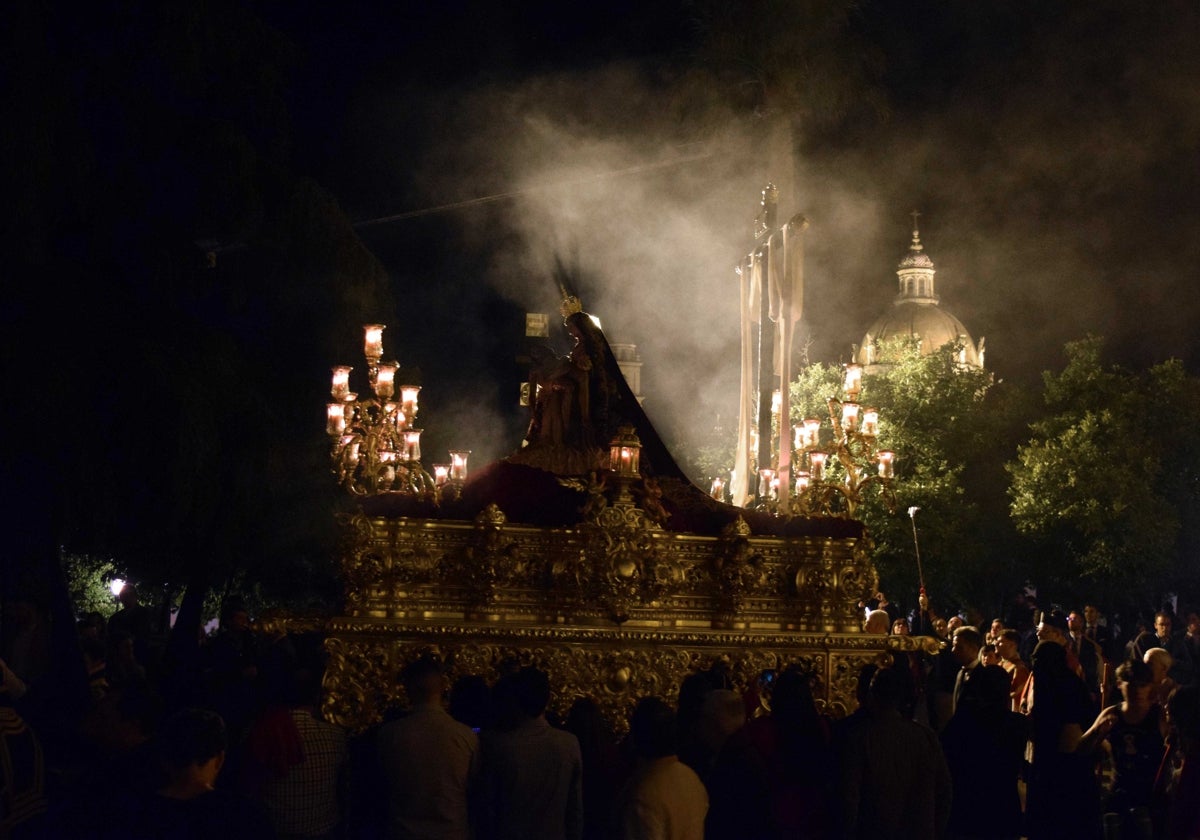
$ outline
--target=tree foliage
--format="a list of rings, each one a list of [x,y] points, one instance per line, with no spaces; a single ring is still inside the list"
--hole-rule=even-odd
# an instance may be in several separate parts
[[[107,619],[117,610],[117,602],[111,591],[111,581],[120,575],[112,560],[94,555],[61,552],[60,560],[68,588],[68,594],[78,617],[88,613],[99,613]]]
[[[1041,576],[1067,590],[1085,588],[1112,596],[1129,595],[1146,600],[1161,594],[1163,587],[1189,584],[1190,576],[1178,560],[1196,545],[1197,477],[1200,473],[1200,429],[1195,412],[1200,405],[1200,384],[1174,359],[1139,373],[1103,363],[1103,340],[1094,336],[1066,345],[1067,364],[1060,373],[1044,373],[1046,415],[1031,426],[1032,435],[1009,468],[1012,517],[1022,532],[1037,538],[1047,561]]]
[[[879,447],[896,450],[895,510],[890,513],[873,491],[858,512],[876,543],[875,559],[883,587],[890,597],[911,606],[915,602],[919,578],[910,507],[920,508],[915,516],[925,583],[936,603],[998,606],[995,600],[1021,583],[1025,570],[1013,561],[1015,535],[1004,512],[1003,484],[993,480],[1014,450],[1022,416],[1020,394],[982,370],[959,366],[952,344],[924,357],[916,343],[899,341],[886,349],[890,363],[865,377],[859,402],[880,409]],[[827,417],[826,399],[840,394],[842,367],[814,363],[792,383],[793,423],[807,416]]]

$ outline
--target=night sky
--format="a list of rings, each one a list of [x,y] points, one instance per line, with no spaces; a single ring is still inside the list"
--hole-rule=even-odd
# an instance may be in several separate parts
[[[909,211],[920,208],[924,241],[937,266],[942,303],[988,344],[989,364],[1001,377],[1036,383],[1042,370],[1060,365],[1062,343],[1092,332],[1108,337],[1114,360],[1140,366],[1176,356],[1195,366],[1195,296],[1200,67],[1191,47],[1200,31],[1198,12],[1192,4],[938,3],[758,3],[732,4],[736,15],[702,3],[617,4],[583,10],[542,3],[498,11],[493,4],[455,4],[430,10],[301,17],[290,3],[263,12],[310,55],[293,88],[297,135],[305,136],[304,162],[357,222],[425,210],[481,197],[519,194],[503,200],[358,229],[401,289],[445,282],[455,304],[439,308],[436,292],[421,300],[442,333],[497,364],[508,339],[478,336],[474,317],[498,295],[521,309],[552,310],[552,266],[565,262],[613,337],[641,345],[652,410],[667,425],[693,425],[695,415],[731,410],[736,297],[731,267],[744,249],[762,182],[780,183],[782,218],[801,211],[811,219],[806,319],[814,361],[841,360],[895,293],[895,263],[909,244]],[[789,62],[811,64],[794,95],[787,90]],[[448,377],[456,373],[427,357],[421,367]]]
[[[713,2],[332,4],[309,2],[100,3],[70,15],[34,2],[17,2],[4,42],[4,131],[7,376],[39,395],[10,405],[9,485],[26,487],[18,513],[53,508],[49,529],[97,545],[120,545],[131,529],[191,529],[188,535],[249,526],[229,510],[270,482],[269,507],[320,506],[314,491],[298,501],[281,489],[323,474],[322,408],[329,364],[362,362],[357,323],[385,320],[388,352],[421,374],[426,463],[453,446],[473,449],[482,461],[505,454],[521,440],[515,403],[523,312],[556,309],[555,275],[569,278],[613,339],[640,345],[648,412],[668,438],[705,430],[736,402],[736,261],[747,252],[760,189],[768,179],[781,186],[780,215],[808,215],[805,319],[813,361],[839,361],[892,298],[915,207],[944,305],[987,342],[989,366],[1001,377],[1036,384],[1042,370],[1060,365],[1062,343],[1094,332],[1108,337],[1113,360],[1140,367],[1175,356],[1196,369],[1200,107],[1200,12],[1193,3]]]
[[[1191,333],[1198,70],[1188,45],[1197,32],[1197,12],[1187,3],[1157,5],[1153,13],[1119,4],[879,4],[859,4],[839,37],[868,54],[860,101],[806,131],[793,175],[760,141],[755,107],[747,97],[695,104],[688,75],[710,58],[697,22],[703,4],[612,5],[586,13],[545,3],[498,12],[489,4],[451,4],[437,10],[302,17],[293,4],[263,8],[264,17],[299,44],[307,57],[291,90],[299,164],[335,194],[353,221],[364,221],[591,176],[566,199],[533,195],[359,230],[401,288],[417,272],[398,255],[439,239],[476,281],[531,306],[538,279],[512,280],[560,257],[601,285],[644,288],[648,304],[674,299],[699,270],[728,279],[754,212],[761,174],[783,186],[781,213],[803,212],[813,220],[808,301],[811,330],[823,357],[841,354],[894,293],[894,265],[908,243],[908,211],[918,207],[945,304],[988,342],[999,372],[1018,377],[1057,363],[1060,344],[1091,330],[1108,336],[1133,364],[1177,355],[1193,362]],[[728,253],[723,265],[701,268],[692,248],[663,240],[676,230],[671,215],[686,201],[718,214],[704,234],[734,226],[711,251]],[[672,257],[627,280],[606,276],[641,258],[650,241]],[[704,161],[632,176],[611,174],[697,152],[712,155]],[[745,16],[784,17],[783,9],[820,9],[817,4],[745,3]],[[753,87],[755,72],[719,69],[729,86]],[[762,19],[747,27],[761,33],[774,28]]]

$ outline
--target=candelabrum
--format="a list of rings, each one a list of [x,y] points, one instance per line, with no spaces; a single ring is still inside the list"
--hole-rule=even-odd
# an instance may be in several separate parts
[[[793,428],[793,462],[796,466],[794,494],[791,498],[791,512],[804,515],[829,515],[853,517],[870,485],[878,485],[883,502],[890,512],[894,511],[896,502],[893,487],[895,451],[878,448],[879,413],[877,408],[863,406],[858,402],[862,389],[862,369],[859,364],[846,365],[843,389],[844,400],[831,396],[827,401],[831,433],[822,435],[822,419],[811,416]],[[764,470],[760,476],[760,496],[772,494],[771,481],[778,481],[771,470]]]
[[[849,365],[845,401],[831,396],[827,401],[831,430],[826,434],[821,418],[809,417],[793,427],[792,452],[790,471],[794,480],[786,501],[781,498],[780,487],[786,476],[773,465],[756,469],[751,462],[750,500],[745,505],[750,509],[777,514],[787,513],[808,516],[838,516],[853,517],[870,485],[878,485],[882,502],[893,513],[897,502],[892,485],[896,452],[878,448],[879,409],[859,405],[861,368],[857,365]],[[712,479],[709,495],[717,501],[727,501],[727,482],[722,474]],[[756,434],[751,429],[751,452],[758,452]],[[781,435],[780,446],[790,445],[786,435]]]
[[[397,493],[437,502],[442,494],[458,492],[466,478],[466,451],[451,452],[453,465],[435,465],[436,479],[428,474],[421,465],[420,438],[422,430],[414,427],[418,406],[419,385],[400,385],[397,399],[396,375],[400,365],[393,361],[383,362],[382,325],[367,325],[364,329],[364,354],[367,364],[368,382],[374,396],[361,399],[350,388],[351,366],[333,367],[331,394],[333,401],[327,404],[327,433],[332,441],[331,456],[339,483],[355,496]]]

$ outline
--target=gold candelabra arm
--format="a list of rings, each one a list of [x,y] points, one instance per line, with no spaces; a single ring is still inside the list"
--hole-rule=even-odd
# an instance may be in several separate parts
[[[793,465],[804,465],[808,471],[800,471],[788,511],[794,514],[853,517],[864,500],[865,494],[872,484],[878,484],[884,503],[890,512],[895,512],[896,500],[892,486],[895,451],[879,448],[879,408],[857,402],[863,393],[863,369],[857,363],[846,366],[843,397],[831,396],[825,398],[831,434],[826,444],[821,441],[821,421],[814,417],[806,417],[801,424],[794,426]]]
[[[857,489],[860,503],[867,488],[874,484],[878,485],[880,489],[880,495],[890,515],[896,510],[896,499],[892,477],[875,474],[869,474],[859,482]]]

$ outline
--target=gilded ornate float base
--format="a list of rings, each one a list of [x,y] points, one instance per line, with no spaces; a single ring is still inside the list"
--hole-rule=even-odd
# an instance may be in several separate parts
[[[451,679],[473,673],[492,681],[513,664],[537,664],[551,674],[555,709],[564,713],[578,696],[594,697],[614,728],[623,730],[630,707],[645,694],[674,699],[685,676],[721,662],[735,687],[753,687],[762,671],[797,666],[811,674],[818,705],[835,717],[855,708],[855,680],[863,664],[886,658],[887,637],[864,636],[860,603],[875,590],[877,580],[866,536],[822,535],[819,522],[803,536],[755,535],[740,518],[713,536],[665,531],[623,492],[611,504],[597,492],[577,525],[552,528],[513,524],[492,504],[471,521],[356,515],[346,519],[342,563],[347,586],[345,614],[325,627],[329,655],[324,710],[329,719],[358,731],[380,720],[390,706],[406,702],[397,675],[405,663],[429,650],[442,655]]]
[[[555,711],[564,715],[578,696],[594,698],[614,729],[620,731],[638,697],[655,694],[673,702],[684,677],[722,662],[735,687],[753,686],[763,671],[796,666],[811,674],[820,709],[838,718],[854,708],[857,675],[864,664],[888,661],[883,638],[856,634],[768,633],[743,631],[597,628],[563,626],[507,627],[497,623],[471,624],[407,623],[384,619],[339,619],[330,624],[327,650],[330,655],[324,711],[328,719],[358,731],[380,720],[388,707],[407,702],[396,676],[405,663],[429,651],[442,656],[451,680],[471,673],[492,681],[513,664],[535,664],[549,672]]]

